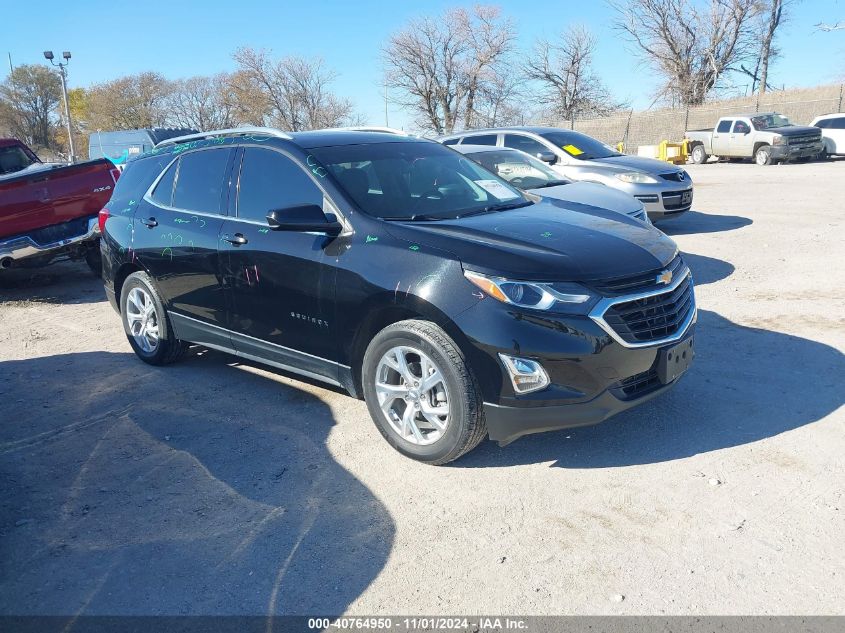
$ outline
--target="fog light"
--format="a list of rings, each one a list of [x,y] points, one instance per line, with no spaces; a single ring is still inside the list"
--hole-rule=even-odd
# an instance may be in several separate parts
[[[511,380],[513,386],[516,393],[523,394],[540,390],[548,386],[550,382],[547,374],[541,365],[535,361],[523,358],[505,355],[500,353],[499,356],[503,363]]]

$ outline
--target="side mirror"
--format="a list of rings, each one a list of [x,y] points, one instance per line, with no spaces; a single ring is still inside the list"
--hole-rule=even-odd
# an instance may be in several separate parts
[[[555,153],[550,151],[541,151],[536,154],[536,157],[547,164],[552,165],[557,162],[557,157]]]
[[[319,205],[311,204],[304,204],[270,211],[266,217],[270,228],[277,231],[310,232],[321,233],[331,236],[336,236],[342,232],[343,226],[333,214],[325,214]]]

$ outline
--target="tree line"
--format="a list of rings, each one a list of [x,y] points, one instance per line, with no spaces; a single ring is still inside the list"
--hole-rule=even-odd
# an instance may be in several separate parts
[[[442,135],[457,129],[604,116],[627,106],[599,77],[593,64],[598,39],[583,25],[570,25],[553,39],[539,39],[527,50],[519,49],[517,25],[495,6],[477,5],[471,8],[452,8],[439,15],[415,18],[389,37],[381,49],[385,84],[393,102],[412,114],[419,130]],[[272,126],[291,131],[365,123],[350,100],[334,93],[331,86],[337,75],[321,58],[273,57],[269,51],[241,48],[234,52],[235,71],[173,80],[151,70],[68,91],[77,155],[87,155],[87,135],[98,130],[173,127],[205,130],[250,124]],[[678,107],[698,106],[722,91],[731,73],[749,77],[755,91],[771,89],[770,64],[779,54],[775,40],[778,28],[788,19],[789,7],[796,0],[606,0],[615,15],[614,26],[631,51],[660,81],[654,101]],[[67,133],[61,123],[61,90],[58,76],[46,65],[22,65],[14,69],[0,86],[0,131],[23,139],[35,148],[66,153]]]

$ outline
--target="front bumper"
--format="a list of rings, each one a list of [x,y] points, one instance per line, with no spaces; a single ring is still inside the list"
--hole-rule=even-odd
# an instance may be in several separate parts
[[[21,235],[8,238],[0,243],[0,261],[3,267],[8,267],[16,261],[38,256],[53,257],[72,247],[97,238],[100,234],[97,215],[87,219],[86,227],[83,233],[46,243],[40,243],[30,235]]]
[[[641,202],[644,206],[649,218],[652,222],[679,216],[691,209],[693,197],[693,185],[687,176],[684,181],[667,181],[654,184],[636,184],[620,183],[613,186],[624,191]]]
[[[802,158],[814,158],[820,155],[823,149],[823,142],[798,145],[771,145],[771,155],[772,159],[780,161]]]

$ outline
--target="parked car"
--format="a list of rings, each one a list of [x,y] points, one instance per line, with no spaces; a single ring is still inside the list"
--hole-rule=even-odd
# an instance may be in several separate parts
[[[505,128],[467,131],[437,139],[447,145],[487,145],[517,149],[546,162],[561,176],[570,180],[592,182],[618,189],[642,201],[652,222],[679,216],[691,208],[693,196],[693,184],[687,172],[681,168],[654,159],[624,155],[591,137],[571,130],[547,127],[513,127]]]
[[[100,261],[98,213],[109,199],[119,173],[107,160],[99,160],[70,165],[42,163],[31,149],[17,139],[0,139],[0,270],[16,266],[31,267],[42,266],[63,258],[79,259],[84,258],[95,273],[99,274]]]
[[[823,146],[820,157],[825,158],[832,155],[845,155],[845,113],[835,113],[816,117],[810,125],[821,129],[821,134]]]
[[[106,158],[122,169],[128,160],[153,149],[155,145],[167,139],[199,132],[188,128],[149,128],[143,129],[97,132],[89,134],[89,159]]]
[[[129,344],[142,361],[158,366],[176,361],[190,341],[342,387],[365,401],[378,429],[392,446],[407,456],[432,464],[448,463],[475,447],[485,435],[504,444],[529,433],[596,423],[669,390],[692,363],[696,308],[691,274],[673,241],[652,226],[609,210],[525,194],[479,165],[435,142],[394,134],[334,130],[290,133],[260,127],[172,139],[130,162],[101,218],[105,292],[121,317]]]
[[[706,162],[711,155],[725,158],[745,158],[752,159],[759,165],[768,165],[787,160],[814,158],[822,152],[821,131],[817,128],[791,125],[787,117],[777,113],[762,113],[724,117],[720,118],[715,128],[687,131],[684,137],[688,140],[690,156],[693,163],[700,164]]]
[[[579,205],[588,205],[618,212],[645,222],[650,222],[642,203],[629,195],[596,183],[582,182],[574,183],[570,180],[561,177],[545,163],[519,150],[490,146],[477,146],[461,144],[452,147],[519,189],[523,191],[564,201]]]

